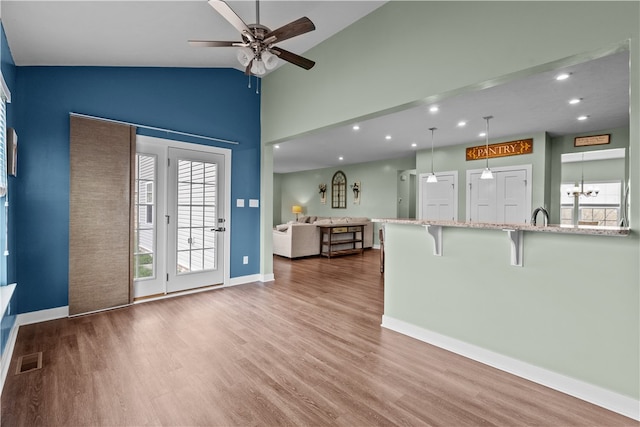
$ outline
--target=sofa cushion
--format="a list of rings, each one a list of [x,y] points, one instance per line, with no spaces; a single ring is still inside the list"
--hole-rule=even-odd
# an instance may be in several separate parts
[[[327,224],[331,224],[332,223],[331,219],[325,218],[327,219],[319,219],[314,222],[314,224],[319,225]]]
[[[348,223],[365,223],[370,221],[369,218],[365,217],[351,217],[347,218],[347,220]]]
[[[279,231],[283,232],[287,230],[289,228],[289,224],[278,224],[280,225],[276,225],[276,230]]]

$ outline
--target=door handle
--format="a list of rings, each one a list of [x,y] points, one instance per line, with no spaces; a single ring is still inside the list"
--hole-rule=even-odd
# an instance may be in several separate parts
[[[220,227],[218,228],[213,228],[209,231],[223,232],[227,230],[226,229],[225,227]]]

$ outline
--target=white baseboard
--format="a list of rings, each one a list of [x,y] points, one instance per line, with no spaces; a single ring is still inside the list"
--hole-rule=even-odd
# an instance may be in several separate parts
[[[9,335],[8,340],[4,349],[1,359],[0,365],[2,368],[0,374],[0,395],[2,392],[3,388],[8,372],[9,367],[12,357],[18,333],[19,326],[18,322],[16,317],[16,319]]]
[[[262,277],[260,274],[256,274],[252,275],[242,276],[231,278],[227,287],[240,285],[255,282],[260,282]]]
[[[2,356],[2,360],[1,364],[2,368],[0,381],[0,394],[4,385],[13,353],[18,333],[19,327],[25,325],[63,318],[68,317],[68,306],[26,313],[17,315],[7,343]]]
[[[42,322],[52,320],[69,317],[69,306],[63,306],[50,309],[43,310],[31,312],[20,314],[17,317],[16,322],[19,326]]]
[[[267,274],[261,275],[260,281],[264,283],[264,282],[268,282],[275,281],[275,277],[273,273],[269,274]]]
[[[382,327],[389,329],[493,367],[559,391],[631,418],[640,421],[640,401],[618,393],[521,361],[420,327],[391,317],[383,315],[382,320]]]

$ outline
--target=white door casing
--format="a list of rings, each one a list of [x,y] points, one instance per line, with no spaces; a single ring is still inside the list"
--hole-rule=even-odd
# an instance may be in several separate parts
[[[187,143],[146,136],[138,135],[136,142],[137,152],[153,154],[158,158],[158,176],[156,184],[156,209],[157,257],[156,273],[154,279],[144,279],[135,281],[135,297],[163,294],[212,285],[228,285],[230,274],[230,233],[231,227],[230,214],[231,150],[222,148]],[[205,183],[199,178],[178,184],[178,167],[181,160],[184,166],[191,162],[202,164],[216,164],[216,190],[215,215],[205,220],[204,216],[207,209],[204,196],[192,203],[183,203],[182,209],[178,207],[178,187],[182,188],[182,198],[195,189],[204,191],[205,186],[211,187],[212,183]],[[205,237],[210,244],[212,235],[216,235],[215,241],[216,245],[214,268],[197,263],[191,264],[185,269],[194,271],[177,271],[178,255],[177,249],[179,245],[183,253],[199,253],[203,256],[207,247],[204,243]],[[196,212],[196,223],[192,224],[189,216],[189,223],[178,231],[179,209],[184,213],[188,208],[190,213]],[[180,242],[186,231],[192,232],[197,227],[200,236],[189,236],[188,248]],[[223,232],[210,231],[218,226],[224,228]],[[215,227],[210,224],[212,219],[216,223]],[[224,223],[218,223],[218,219],[224,220]]]

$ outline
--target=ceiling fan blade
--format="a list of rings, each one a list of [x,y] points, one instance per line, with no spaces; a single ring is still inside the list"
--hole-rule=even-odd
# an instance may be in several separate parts
[[[242,42],[222,41],[217,41],[195,40],[188,40],[189,44],[194,47],[230,47],[242,45],[244,44]]]
[[[271,47],[269,50],[280,58],[284,60],[307,70],[311,69],[316,63],[313,61],[278,47]]]
[[[311,20],[306,17],[302,17],[266,34],[264,37],[265,44],[269,44],[282,41],[308,32],[315,30],[315,26]]]
[[[208,3],[221,15],[242,34],[246,33],[253,34],[249,28],[246,24],[231,8],[227,3],[222,0],[209,0]]]

